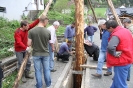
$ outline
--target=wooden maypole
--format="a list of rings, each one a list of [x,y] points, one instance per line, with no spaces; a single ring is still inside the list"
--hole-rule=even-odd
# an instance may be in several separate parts
[[[94,10],[92,6],[91,0],[88,0],[89,5],[91,9],[96,23],[98,23]]]
[[[107,0],[107,2],[111,10],[113,15],[114,15],[115,19],[116,20],[118,24],[122,26],[122,24],[118,16],[116,11],[115,10],[114,6],[112,2],[112,0]]]
[[[75,11],[76,11],[75,16],[76,18],[75,19],[76,25],[76,29],[75,27],[76,31],[76,38],[75,42],[76,46],[76,63],[75,66],[76,64],[75,69],[77,71],[82,71],[82,68],[79,66],[83,64],[84,56],[84,44],[83,46],[84,39],[84,35],[83,37],[84,33],[84,0],[75,0]],[[75,80],[75,85],[74,83],[75,88],[80,88],[81,87],[81,83],[82,79],[81,75],[77,74],[75,74],[74,77],[75,77],[74,82]]]
[[[26,66],[26,64],[29,58],[30,54],[30,53],[27,52],[25,56],[25,58],[24,58],[18,73],[14,83],[13,88],[18,88],[20,79],[21,79],[22,75],[24,71],[24,69]],[[39,19],[42,15],[45,16],[47,15],[48,11],[53,0],[49,0],[49,1],[44,11],[39,17]]]

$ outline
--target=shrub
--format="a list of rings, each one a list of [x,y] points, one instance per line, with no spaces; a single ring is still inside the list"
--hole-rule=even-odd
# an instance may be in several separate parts
[[[1,22],[0,27],[0,59],[10,56],[14,55],[12,54],[14,53],[7,50],[12,47],[13,47],[14,42],[13,33],[14,35],[14,31],[18,26],[19,28],[19,22],[15,20],[10,21],[7,19],[0,17],[0,24]]]

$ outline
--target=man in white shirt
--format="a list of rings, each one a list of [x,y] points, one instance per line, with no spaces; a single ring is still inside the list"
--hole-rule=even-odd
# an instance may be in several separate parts
[[[49,42],[49,53],[50,57],[49,61],[49,65],[51,72],[55,72],[57,70],[54,70],[54,56],[55,46],[54,46],[56,39],[56,31],[58,28],[60,24],[58,21],[56,21],[52,24],[54,25],[51,25],[51,26],[47,28],[51,33],[51,40]]]

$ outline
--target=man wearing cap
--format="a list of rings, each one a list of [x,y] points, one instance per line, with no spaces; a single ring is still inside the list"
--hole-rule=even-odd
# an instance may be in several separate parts
[[[112,67],[113,65],[114,69],[114,73],[113,80],[112,84],[110,88],[128,88],[128,86],[126,82],[128,74],[129,68],[130,70],[131,65],[133,62],[133,39],[131,34],[130,31],[125,28],[122,27],[118,25],[119,24],[115,21],[117,20],[108,20],[105,24],[107,29],[111,34],[109,40],[107,48],[107,61],[106,63],[107,67]]]
[[[123,21],[124,27],[125,27],[130,30],[130,31],[132,34],[133,37],[133,24],[131,23],[131,19],[127,18],[126,17]],[[131,67],[128,72],[127,81],[130,81],[130,79]]]
[[[133,36],[133,24],[131,23],[131,19],[127,18],[126,17],[123,21],[124,27],[125,27],[130,30],[130,31],[132,34]]]
[[[104,64],[104,62],[106,58],[106,54],[108,42],[109,36],[110,38],[110,34],[106,29],[105,22],[107,21],[103,20],[99,20],[98,25],[100,27],[103,29],[103,33],[102,37],[101,48],[100,53],[98,58],[97,71],[94,75],[93,73],[92,76],[100,78],[102,77],[102,68]],[[108,68],[107,72],[103,75],[106,76],[112,75],[112,68]]]
[[[54,46],[56,39],[56,32],[60,24],[58,21],[56,21],[52,24],[54,25],[51,25],[51,26],[47,28],[51,33],[51,40],[49,42],[49,53],[50,57],[49,61],[49,65],[51,72],[55,72],[56,70],[54,68],[54,56],[55,46]]]

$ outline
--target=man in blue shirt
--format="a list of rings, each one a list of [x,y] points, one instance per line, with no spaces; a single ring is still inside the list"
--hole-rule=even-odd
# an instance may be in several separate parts
[[[97,70],[96,74],[92,74],[92,76],[97,77],[102,77],[102,68],[104,64],[104,62],[106,59],[106,55],[108,43],[108,40],[110,36],[110,34],[106,29],[105,21],[106,22],[105,20],[99,20],[98,24],[103,30],[102,37],[101,48],[100,53],[98,59]],[[112,75],[112,68],[108,68],[107,72],[103,75],[106,76]]]
[[[62,43],[60,47],[59,52],[57,54],[57,59],[58,61],[60,57],[61,58],[63,62],[70,60],[69,59],[70,54],[74,53],[73,52],[72,50],[70,53],[69,46],[71,45],[72,41],[68,40],[67,43],[65,42]]]
[[[72,24],[67,26],[64,34],[65,39],[68,40],[73,41],[74,40],[75,32],[75,23],[73,22]],[[69,48],[70,52],[72,49],[72,44]]]
[[[86,33],[87,31],[88,39],[90,42],[93,42],[93,36],[95,31],[96,33],[97,29],[97,28],[91,25],[91,22],[89,22],[87,27],[84,29],[84,33]]]

